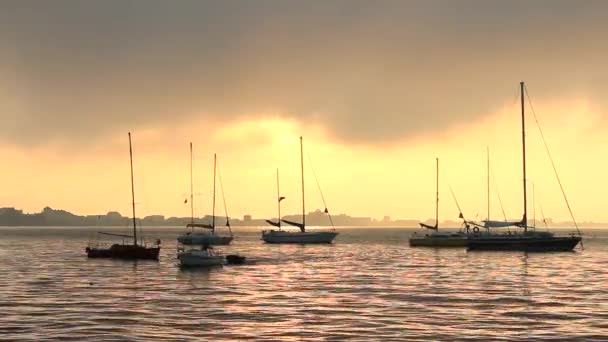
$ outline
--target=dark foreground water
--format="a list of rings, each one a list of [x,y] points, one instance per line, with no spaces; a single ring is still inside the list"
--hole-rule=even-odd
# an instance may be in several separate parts
[[[339,229],[341,234],[334,245],[314,246],[266,245],[260,241],[258,229],[237,230],[237,239],[224,252],[241,252],[252,262],[244,266],[228,266],[211,270],[183,271],[178,268],[175,257],[175,238],[183,229],[146,229],[147,236],[159,236],[164,241],[160,262],[125,262],[109,260],[87,260],[83,250],[94,228],[0,228],[0,340],[166,340],[344,340],[604,340],[608,340],[608,231],[589,230],[584,250],[571,253],[527,254],[515,252],[467,252],[462,249],[413,249],[408,246],[409,229]]]

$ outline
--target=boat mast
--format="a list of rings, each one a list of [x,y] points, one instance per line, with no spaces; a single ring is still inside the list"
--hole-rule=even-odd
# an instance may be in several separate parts
[[[535,184],[533,181],[532,186],[533,194],[532,192],[533,198],[533,227],[535,230],[536,226],[536,209],[535,192]]]
[[[131,134],[132,133],[128,132],[129,143],[130,165],[131,184],[132,196],[132,202],[133,224],[133,243],[136,247],[137,245],[137,233],[136,224],[135,203],[134,184],[133,163],[132,149],[131,138]]]
[[[213,195],[212,214],[212,231],[215,232],[215,214],[216,196],[216,172],[217,166],[216,168],[217,160],[215,152],[214,154],[214,158],[213,187]]]
[[[302,229],[305,230],[305,216],[306,218],[305,211],[305,202],[304,181],[304,175],[303,154],[303,140],[302,136],[300,136],[300,140],[301,158],[301,176],[302,196]]]
[[[193,192],[193,146],[191,141],[190,144],[190,191],[191,189],[190,196],[191,216],[191,224],[194,224],[194,204],[193,197],[194,199]],[[194,226],[192,226],[192,231],[194,228]]]
[[[522,142],[523,174],[523,200],[524,210],[522,222],[525,234],[527,231],[527,198],[526,175],[526,150],[525,127],[525,121],[524,90],[524,81],[520,82],[521,100],[522,136]]]
[[[281,213],[280,209],[281,199],[280,195],[279,178],[279,171],[278,167],[276,171],[277,181],[277,197],[278,215],[278,227],[280,231],[281,229]]]
[[[487,147],[487,221],[490,221],[490,160],[489,147]]]
[[[440,159],[436,158],[436,211],[435,220],[436,218],[435,230],[438,230],[438,215],[439,195],[439,184],[438,186],[439,180],[439,174],[438,176],[439,170],[439,160]]]

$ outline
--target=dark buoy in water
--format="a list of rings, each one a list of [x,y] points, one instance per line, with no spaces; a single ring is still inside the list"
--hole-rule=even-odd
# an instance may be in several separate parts
[[[246,259],[246,257],[238,255],[227,255],[226,258],[227,264],[238,265],[244,264]]]

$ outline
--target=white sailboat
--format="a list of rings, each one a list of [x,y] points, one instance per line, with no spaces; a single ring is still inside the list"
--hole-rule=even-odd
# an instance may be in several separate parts
[[[190,143],[190,168],[191,192],[190,196],[191,214],[191,222],[186,226],[192,230],[178,237],[178,242],[184,245],[229,245],[234,238],[231,229],[228,217],[226,217],[227,222],[226,223],[229,231],[229,235],[222,235],[217,233],[216,228],[215,203],[216,201],[216,188],[217,158],[215,153],[214,155],[213,200],[212,219],[211,224],[197,223],[194,222],[194,200],[192,174],[192,143]],[[202,230],[195,230],[195,228],[202,228]]]
[[[277,223],[267,220],[268,223],[278,228],[278,230],[266,230],[262,231],[262,240],[268,243],[283,243],[306,244],[330,244],[339,233],[335,231],[307,231],[305,221],[306,217],[305,206],[304,175],[303,152],[303,146],[302,137],[300,137],[301,167],[302,199],[302,223],[294,222],[286,220],[282,220],[280,214],[280,203],[285,197],[280,196],[279,187],[279,175],[277,169],[277,188],[278,214],[279,214]],[[283,230],[281,226],[281,222],[287,223],[289,225],[300,228],[300,232],[295,232]],[[324,212],[328,213],[327,207]]]
[[[178,259],[181,267],[202,267],[219,266],[225,264],[225,258],[219,253],[217,253],[209,246],[206,245],[199,249],[195,248],[178,252]]]

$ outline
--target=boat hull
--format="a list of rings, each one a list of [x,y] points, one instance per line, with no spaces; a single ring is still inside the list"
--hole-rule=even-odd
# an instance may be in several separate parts
[[[229,245],[232,241],[234,236],[223,236],[212,234],[188,233],[178,237],[178,242],[185,245],[207,245],[214,246]]]
[[[223,265],[225,260],[224,257],[215,255],[213,256],[200,256],[195,253],[187,252],[182,252],[178,254],[178,258],[180,262],[180,266],[185,267],[207,267],[218,266]]]
[[[409,240],[409,245],[413,247],[450,247],[454,248],[461,247],[468,247],[468,240],[466,236],[458,237],[434,237],[430,236],[428,237],[411,237]]]
[[[572,251],[578,244],[582,238],[577,236],[563,237],[536,237],[516,236],[514,237],[493,237],[471,238],[468,245],[468,250],[475,251],[515,251],[538,252],[557,252]]]
[[[130,260],[159,260],[159,255],[160,247],[148,247],[137,245],[125,245],[114,244],[110,248],[88,247],[84,250],[89,258],[106,258]]]
[[[337,232],[292,232],[271,230],[262,232],[262,240],[267,243],[276,244],[331,244],[338,234]]]

